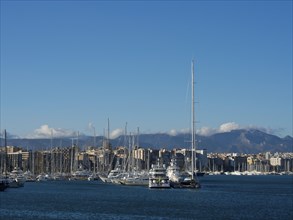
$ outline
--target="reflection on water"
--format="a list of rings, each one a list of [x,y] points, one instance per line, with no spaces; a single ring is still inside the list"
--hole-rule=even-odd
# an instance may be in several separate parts
[[[292,219],[293,215],[293,176],[206,176],[201,179],[202,188],[197,190],[191,189],[149,189],[145,187],[138,187],[106,184],[98,181],[92,182],[85,181],[49,182],[38,182],[26,183],[25,187],[16,189],[10,189],[0,193],[1,204],[0,211],[2,219],[123,219],[217,219],[258,219]]]

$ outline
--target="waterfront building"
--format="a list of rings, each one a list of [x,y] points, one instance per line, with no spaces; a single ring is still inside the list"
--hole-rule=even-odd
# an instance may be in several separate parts
[[[7,154],[8,163],[9,165],[7,169],[8,172],[10,172],[16,167],[20,167],[18,168],[22,169],[22,155],[21,151],[17,151],[19,152],[12,152]]]
[[[60,173],[65,173],[69,174],[75,172],[81,164],[83,168],[90,171],[97,172],[108,171],[114,168],[117,163],[122,167],[127,170],[127,166],[141,170],[149,170],[152,164],[156,164],[158,159],[168,166],[172,158],[176,158],[177,164],[181,170],[189,169],[191,162],[191,149],[177,149],[169,150],[164,148],[160,149],[143,148],[134,146],[129,153],[128,147],[119,146],[112,150],[109,141],[104,141],[101,147],[96,148],[92,147],[88,148],[84,147],[81,151],[76,144],[69,147],[53,147],[49,150],[38,150],[40,151],[25,150],[20,147],[11,146],[7,147],[7,157],[5,152],[5,148],[0,148],[0,172],[3,173],[6,169],[6,156],[8,166],[7,171],[10,172],[15,167],[21,168],[24,172],[29,171],[36,175],[43,173],[49,174]],[[197,164],[196,168],[200,171],[223,172],[249,172],[268,173],[273,171],[278,172],[293,172],[293,152],[283,153],[273,153],[267,152],[256,154],[222,153],[207,153],[206,149],[201,150],[196,150]]]
[[[272,155],[271,152],[266,152],[265,155],[265,159],[268,160],[270,159]]]
[[[143,148],[138,148],[136,147],[133,151],[134,164],[137,169],[140,170],[145,169],[146,165],[147,157],[147,150]]]
[[[208,155],[208,159],[207,157],[208,162],[206,171],[213,172],[213,173],[217,172],[221,172],[225,170],[229,170],[227,169],[223,169],[226,167],[231,167],[230,162],[232,161],[228,160],[224,160],[220,157],[219,157],[216,155]],[[226,163],[227,161],[229,165],[226,165]]]
[[[273,171],[278,172],[284,170],[284,163],[285,165],[284,161],[285,163],[284,159],[279,156],[275,156],[277,157],[271,157],[270,159],[270,163],[272,167],[273,165]]]
[[[272,166],[282,166],[282,158],[278,156],[276,157],[274,157],[270,158],[270,162]]]

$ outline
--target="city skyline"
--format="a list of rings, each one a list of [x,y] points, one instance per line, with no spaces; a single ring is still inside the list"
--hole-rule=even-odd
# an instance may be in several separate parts
[[[226,1],[143,2],[57,1],[1,1],[1,130],[6,129],[10,134],[26,137],[50,136],[52,131],[55,135],[65,136],[78,131],[83,134],[92,135],[95,130],[96,135],[103,135],[107,127],[107,121],[109,117],[111,135],[122,133],[126,123],[129,132],[135,132],[139,126],[141,133],[171,133],[186,132],[190,126],[190,98],[191,60],[195,59],[196,95],[196,108],[197,132],[204,135],[241,128],[258,128],[280,136],[292,135],[292,1],[259,1],[255,2],[241,1],[232,2]]]

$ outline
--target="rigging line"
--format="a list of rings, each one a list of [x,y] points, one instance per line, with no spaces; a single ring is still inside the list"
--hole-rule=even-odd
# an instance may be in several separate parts
[[[184,112],[186,117],[184,117],[185,124],[184,122],[184,124],[188,125],[187,128],[186,132],[184,132],[184,141],[185,143],[189,143],[191,142],[190,139],[191,127],[190,123],[191,119],[190,99],[191,87],[191,80],[190,73],[189,75],[186,88],[185,101],[185,107]],[[187,144],[186,146],[183,147],[187,147]]]

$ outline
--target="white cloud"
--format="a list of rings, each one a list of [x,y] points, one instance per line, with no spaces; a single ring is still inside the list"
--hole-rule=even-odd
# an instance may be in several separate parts
[[[121,128],[120,128],[113,130],[110,134],[110,139],[114,139],[124,134],[124,130]]]
[[[240,127],[237,123],[233,122],[228,122],[221,125],[217,128],[204,127],[196,129],[196,133],[203,136],[208,136],[212,135],[216,133],[220,133],[229,132],[236,129],[240,129]],[[166,133],[172,136],[175,136],[179,134],[184,134],[189,133],[190,135],[191,131],[190,128],[187,128],[179,130],[173,129]]]
[[[168,133],[170,136],[176,136],[178,133],[179,132],[175,129],[170,130]]]
[[[76,132],[71,131],[71,130],[59,128],[50,128],[46,123],[44,126],[43,124],[40,128],[36,129],[35,129],[33,133],[28,135],[27,138],[50,138],[53,134],[53,137],[69,137],[76,136]]]
[[[217,128],[204,127],[200,128],[197,132],[199,135],[208,136],[212,135],[216,133],[222,133],[229,132],[233,130],[240,129],[240,127],[237,123],[233,122],[228,122],[221,125]]]
[[[209,136],[213,134],[217,133],[217,129],[207,127],[203,127],[201,128],[196,132],[200,135],[205,136]]]
[[[190,129],[188,128],[183,128],[185,129],[175,130],[177,129],[172,129],[166,133],[169,134],[171,136],[175,136],[179,134],[183,134],[190,133]]]
[[[199,128],[196,130],[196,134],[204,136],[209,136],[217,133],[221,133],[230,132],[234,130],[241,129],[248,129],[246,130],[254,129],[265,132],[266,133],[276,135],[278,135],[284,130],[280,129],[276,129],[266,128],[258,126],[251,125],[247,126],[241,126],[235,122],[227,122],[220,125],[220,126],[216,128],[208,127],[203,127]],[[190,128],[185,129],[187,128],[179,130],[173,129],[167,132],[156,132],[159,133],[166,133],[172,136],[175,136],[181,134],[190,134],[191,132]]]
[[[239,129],[240,127],[239,125],[234,122],[227,122],[229,123],[225,123],[220,126],[218,130],[219,133],[223,133],[232,131],[233,130]]]
[[[274,135],[278,135],[278,136],[282,134],[285,130],[286,129],[280,128],[275,128],[273,129],[269,127],[267,128],[253,125],[250,125],[245,127],[247,129],[253,129],[257,130],[270,134]]]

